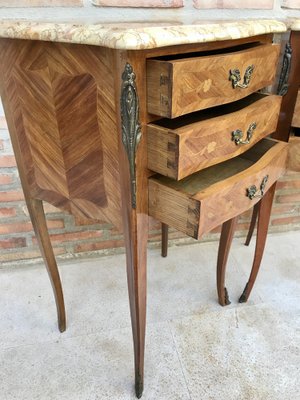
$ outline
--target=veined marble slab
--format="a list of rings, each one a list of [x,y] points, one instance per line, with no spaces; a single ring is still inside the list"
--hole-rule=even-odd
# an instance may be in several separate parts
[[[300,19],[291,19],[287,24],[288,28],[295,31],[300,31]]]
[[[249,20],[227,21],[222,20],[212,22],[196,21],[191,24],[181,23],[179,19],[174,22],[145,22],[111,23],[102,24],[100,23],[80,23],[62,22],[56,23],[25,20],[0,20],[0,37],[22,39],[83,44],[102,46],[111,48],[132,50],[145,49],[174,45],[209,42],[243,38],[268,33],[277,33],[286,31],[286,25],[282,22],[275,20],[260,20]]]

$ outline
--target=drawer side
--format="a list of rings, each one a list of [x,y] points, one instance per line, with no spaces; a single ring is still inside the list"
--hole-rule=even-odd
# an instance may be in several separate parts
[[[147,60],[147,96],[148,112],[152,114],[162,116],[171,117],[172,101],[172,65],[168,62],[161,61],[155,60]]]
[[[178,165],[179,143],[179,138],[176,133],[162,127],[147,125],[147,140],[148,162],[148,168],[163,175],[176,179],[178,178]]]
[[[173,189],[161,184],[153,178],[149,180],[149,215],[158,220],[185,233],[189,236],[196,238],[198,237],[199,222],[200,214],[200,202],[192,199],[185,195],[176,191]]]

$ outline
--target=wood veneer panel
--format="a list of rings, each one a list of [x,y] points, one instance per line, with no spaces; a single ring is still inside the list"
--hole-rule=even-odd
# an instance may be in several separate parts
[[[232,218],[252,207],[259,201],[258,196],[251,200],[246,195],[246,189],[253,185],[259,187],[264,177],[268,175],[267,189],[284,173],[287,154],[287,145],[280,142],[276,143],[264,138],[260,143],[256,144],[247,152],[235,158],[216,165],[194,174],[180,181],[176,181],[159,175],[149,179],[149,214],[162,222],[198,239],[205,233],[218,226],[223,222]]]
[[[172,120],[164,119],[148,125],[148,166],[151,170],[176,179],[181,179],[199,170],[236,156],[246,151],[254,144],[269,134],[275,132],[282,97],[276,96],[267,96],[255,94],[236,103],[211,109],[206,111],[192,114]],[[239,129],[243,132],[243,141],[247,139],[247,131],[253,123],[257,124],[249,144],[237,145],[232,139],[232,132]]]
[[[275,76],[280,47],[279,45],[265,44],[238,51],[232,51],[225,54],[218,54],[188,58],[153,60],[147,60],[147,83],[148,111],[153,114],[173,118],[195,111],[238,100],[272,83]],[[242,83],[246,68],[251,65],[255,67],[248,87],[243,89],[238,87],[234,89],[229,79],[230,70],[240,69]]]
[[[116,118],[114,81],[111,71],[113,67],[113,50],[86,46],[12,40],[2,39],[0,43],[0,49],[3,59],[1,85],[10,93],[14,94],[10,99],[8,106],[12,111],[17,136],[23,155],[26,178],[29,184],[31,196],[47,201],[76,215],[111,222],[121,228],[121,202],[119,170],[118,141],[116,125]]]

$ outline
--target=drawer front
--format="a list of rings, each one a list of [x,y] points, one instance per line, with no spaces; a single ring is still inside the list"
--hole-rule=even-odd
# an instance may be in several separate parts
[[[173,128],[176,121],[166,120],[147,125],[148,153],[148,168],[163,175],[179,180],[206,167],[219,163],[243,153],[260,140],[276,130],[281,101],[281,96],[270,96],[255,94],[249,99],[242,100],[236,111],[227,113],[227,108],[234,109],[233,105],[221,107],[221,110],[226,110],[225,114],[219,115],[221,111],[214,112],[219,116],[214,116],[213,112],[200,117],[195,116],[196,122],[192,121],[185,123],[188,118],[181,118],[180,126]]]
[[[248,49],[227,53],[165,61],[166,60],[147,60],[147,95],[148,113],[173,118],[185,114],[238,100],[262,88],[271,84],[275,76],[280,46],[271,44],[262,44]]]
[[[259,201],[260,189],[264,186],[263,190],[264,194],[280,176],[284,173],[287,154],[287,144],[283,142],[277,142],[273,140],[264,139],[247,152],[240,156],[197,173],[181,181],[177,181],[164,177],[153,177],[149,179],[149,215],[193,237],[198,239],[205,233],[210,231],[224,222],[240,214],[250,208]],[[250,199],[249,194],[255,184],[257,191],[256,196]],[[264,185],[265,177],[268,177]]]

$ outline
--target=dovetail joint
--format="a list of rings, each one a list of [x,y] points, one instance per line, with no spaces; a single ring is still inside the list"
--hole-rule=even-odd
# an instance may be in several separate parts
[[[165,75],[161,74],[160,77],[160,86],[167,85],[169,82],[169,77]]]
[[[161,105],[166,106],[170,105],[169,104],[169,100],[167,96],[160,94],[160,101]]]

